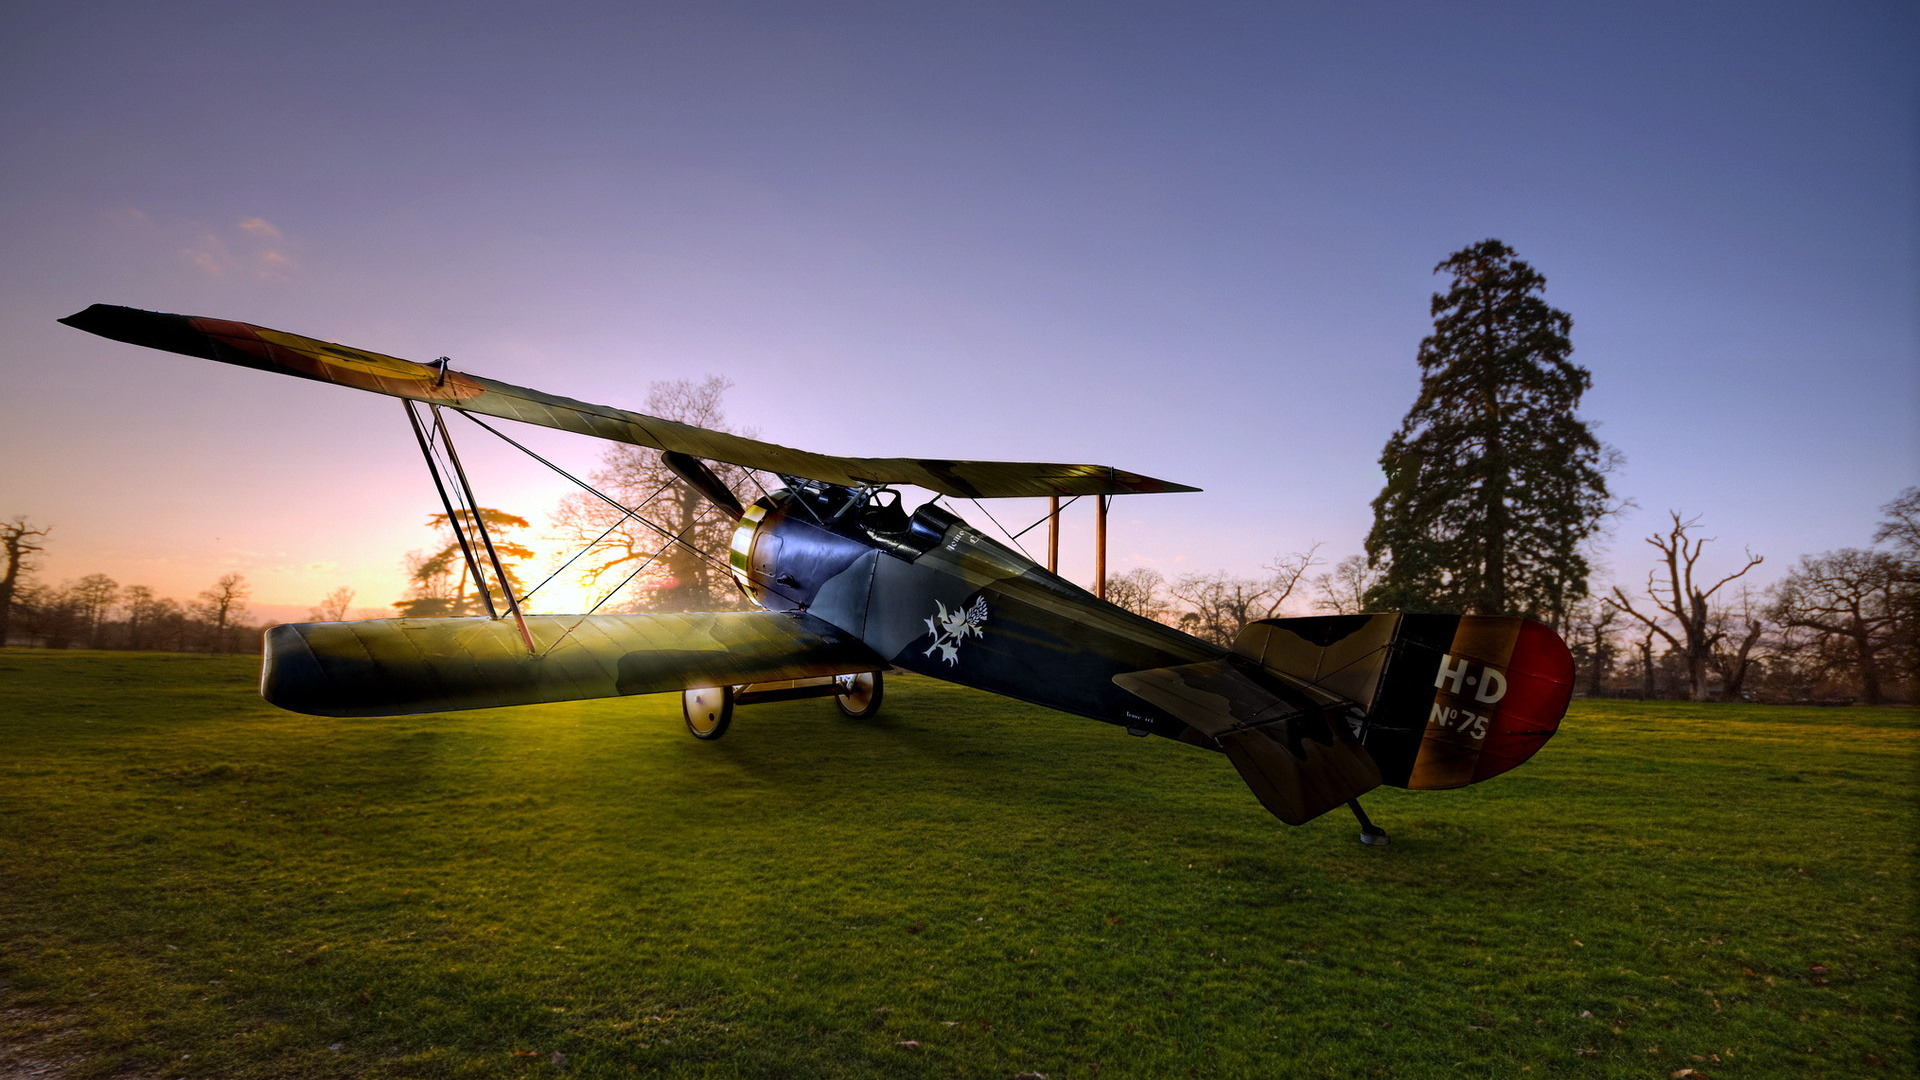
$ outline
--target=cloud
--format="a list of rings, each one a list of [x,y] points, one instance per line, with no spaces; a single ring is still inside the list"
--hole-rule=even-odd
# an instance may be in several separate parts
[[[264,278],[283,280],[290,278],[299,268],[297,263],[282,252],[274,250],[268,250],[257,253],[255,260],[255,273]]]
[[[210,228],[203,224],[180,220],[167,223],[166,232],[192,235],[191,239],[179,244],[177,254],[182,261],[214,279],[247,276],[276,281],[290,280],[301,268],[292,252],[299,246],[277,227],[260,217],[247,217],[226,229]],[[147,232],[160,228],[148,214],[136,208],[126,207],[116,215],[121,226]]]
[[[109,214],[109,220],[126,229],[150,233],[155,227],[155,223],[149,214],[136,207],[130,206],[121,206]]]
[[[212,234],[204,234],[181,249],[180,254],[184,261],[200,269],[213,278],[225,278],[237,262],[228,247],[219,237]]]

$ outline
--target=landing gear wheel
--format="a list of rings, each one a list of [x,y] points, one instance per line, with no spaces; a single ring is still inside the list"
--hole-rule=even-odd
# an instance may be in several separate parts
[[[841,692],[835,696],[835,704],[845,716],[855,719],[865,719],[875,714],[881,706],[884,694],[883,674],[879,672],[865,672],[838,676],[836,681],[840,684]]]
[[[734,710],[733,689],[730,685],[713,688],[688,689],[683,692],[683,713],[687,729],[694,737],[704,740],[720,739],[728,730]]]

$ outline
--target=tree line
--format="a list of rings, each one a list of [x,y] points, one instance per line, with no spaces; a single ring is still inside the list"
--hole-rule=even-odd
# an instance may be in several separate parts
[[[0,645],[191,652],[251,652],[259,650],[262,627],[249,621],[246,601],[252,591],[242,575],[228,572],[187,602],[161,597],[146,585],[122,586],[104,574],[91,574],[56,586],[35,581],[39,555],[45,551],[52,529],[18,516],[0,524]]]
[[[1560,612],[1543,613],[1568,642],[1576,663],[1576,692],[1583,696],[1840,704],[1920,701],[1920,487],[1913,487],[1886,504],[1870,545],[1806,555],[1770,587],[1754,587],[1746,576],[1765,559],[1748,552],[1731,573],[1705,573],[1701,559],[1715,539],[1704,534],[1700,520],[1673,511],[1667,528],[1644,539],[1652,551],[1645,579],[1635,587],[1613,585],[1603,595],[1581,595]],[[1363,554],[1343,558],[1315,576],[1305,571],[1319,564],[1316,550],[1277,558],[1263,577],[1239,578],[1216,571],[1168,578],[1152,568],[1138,568],[1108,579],[1107,598],[1122,607],[1225,646],[1253,619],[1305,614],[1357,614],[1383,610],[1375,600],[1386,574]]]

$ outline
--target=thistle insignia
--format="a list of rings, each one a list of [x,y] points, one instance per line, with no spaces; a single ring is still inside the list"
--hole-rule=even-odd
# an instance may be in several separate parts
[[[936,613],[924,620],[934,641],[923,654],[930,657],[937,651],[940,659],[952,666],[957,666],[958,648],[969,637],[983,637],[982,625],[987,621],[989,612],[983,597],[978,599],[969,607],[963,607],[950,611],[945,607],[944,602],[936,599]]]

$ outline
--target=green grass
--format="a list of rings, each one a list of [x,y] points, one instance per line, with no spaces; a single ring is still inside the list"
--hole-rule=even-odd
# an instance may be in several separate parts
[[[1916,718],[1912,711],[1581,702],[1541,757],[1506,778],[1454,793],[1377,792],[1366,801],[1394,844],[1367,849],[1344,812],[1289,830],[1259,808],[1223,757],[918,678],[894,679],[882,717],[853,723],[820,700],[745,708],[718,744],[689,739],[670,696],[401,719],[328,721],[274,711],[253,695],[254,665],[244,658],[5,651],[0,666],[0,1069],[78,1077],[1015,1077],[1666,1077],[1685,1067],[1714,1078],[1914,1075]]]

